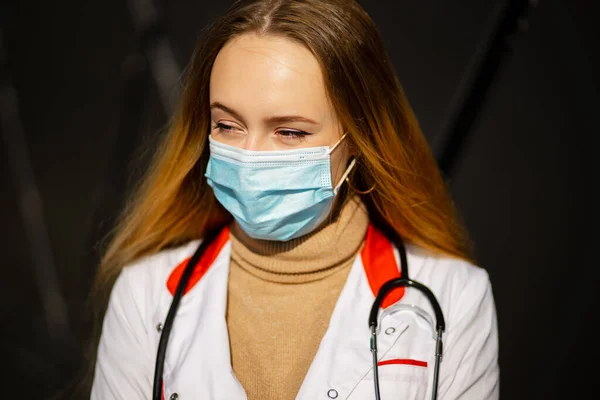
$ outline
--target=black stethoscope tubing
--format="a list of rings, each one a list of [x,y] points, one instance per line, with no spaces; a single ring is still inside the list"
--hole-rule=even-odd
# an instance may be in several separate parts
[[[442,355],[442,334],[445,329],[445,322],[441,308],[438,302],[430,289],[418,282],[409,279],[407,257],[405,247],[400,237],[395,237],[394,242],[399,251],[401,262],[401,277],[387,281],[380,289],[372,306],[369,317],[369,326],[371,330],[371,350],[373,357],[373,369],[376,400],[380,400],[376,333],[378,313],[381,305],[387,294],[392,290],[398,287],[412,287],[420,291],[427,297],[433,308],[436,319],[436,354],[434,370],[432,400],[437,399],[439,368]],[[177,286],[161,332],[157,353],[153,384],[153,400],[162,400],[162,389],[164,365],[168,341],[178,307],[186,287],[196,266],[205,252],[207,247],[211,244],[218,234],[220,230],[213,230],[207,234],[187,264]]]
[[[424,285],[409,278],[408,264],[405,246],[402,239],[398,236],[394,235],[394,242],[399,252],[401,268],[401,277],[392,279],[386,282],[380,289],[372,306],[369,317],[369,326],[371,330],[371,339],[370,343],[372,352],[375,395],[376,400],[380,400],[377,347],[377,342],[376,335],[378,314],[382,303],[387,295],[394,289],[400,287],[412,287],[423,293],[429,301],[434,311],[436,320],[436,324],[435,328],[436,332],[435,360],[433,381],[432,400],[437,400],[437,394],[440,364],[442,356],[443,348],[442,335],[445,330],[445,320],[439,303],[430,289]]]
[[[153,385],[153,400],[161,400],[162,396],[163,371],[166,353],[166,349],[170,333],[177,310],[185,289],[186,288],[195,266],[197,265],[207,248],[214,240],[218,233],[217,229],[209,232],[198,247],[190,260],[187,264],[181,277],[178,283],[166,318],[161,333],[157,354]]]

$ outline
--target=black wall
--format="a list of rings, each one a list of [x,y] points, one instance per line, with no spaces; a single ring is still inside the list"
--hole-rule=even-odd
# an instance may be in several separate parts
[[[598,357],[593,327],[598,321],[598,275],[595,240],[597,232],[594,161],[598,133],[599,80],[597,2],[541,0],[528,19],[529,29],[516,35],[466,141],[449,182],[455,201],[474,239],[479,264],[489,271],[496,296],[500,335],[501,393],[503,399],[576,398],[594,386],[596,367],[582,367]],[[22,179],[13,172],[29,162],[21,157],[17,163],[10,160],[11,143],[0,141],[0,219],[2,223],[0,298],[0,343],[3,389],[26,399],[42,399],[63,384],[80,359],[81,340],[77,329],[83,320],[84,301],[97,257],[92,245],[108,227],[129,182],[143,169],[147,149],[166,120],[156,87],[148,76],[133,84],[126,79],[133,63],[124,61],[141,46],[126,2],[108,1],[3,2],[0,6],[4,60],[0,90],[13,86],[18,96],[18,111],[42,208],[42,220],[51,248],[51,264],[56,268],[60,292],[67,306],[72,339],[52,338],[47,331],[35,273],[35,256],[25,220],[36,215],[18,212],[25,198],[19,190]],[[384,40],[429,142],[435,143],[474,53],[502,1],[461,0],[451,1],[379,1],[362,1],[380,27]],[[204,24],[229,6],[230,1],[168,1],[160,10],[165,18],[164,31],[180,67],[185,65]],[[0,114],[8,115],[6,97],[0,96]],[[132,99],[123,95],[126,88],[137,88]],[[136,106],[142,110],[140,119],[131,118]]]

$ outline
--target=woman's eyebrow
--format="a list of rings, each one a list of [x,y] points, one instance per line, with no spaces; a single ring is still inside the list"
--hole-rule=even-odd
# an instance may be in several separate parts
[[[228,113],[245,124],[245,122],[241,115],[234,110],[230,108],[219,102],[212,102],[210,106],[211,111],[216,108],[224,111]]]
[[[304,117],[299,115],[285,115],[283,116],[275,116],[267,117],[263,120],[269,124],[281,123],[292,122],[303,122],[312,124],[316,125],[320,125],[319,123],[309,118]],[[240,114],[231,108],[226,106],[219,102],[213,102],[210,107],[211,109],[216,108],[220,109],[230,114],[234,117],[239,120],[243,123],[245,123],[243,119]]]
[[[297,122],[303,122],[312,124],[316,125],[320,125],[315,121],[305,117],[297,115],[289,115],[287,116],[274,116],[266,118],[265,117],[265,122],[268,123],[272,124],[276,123]]]

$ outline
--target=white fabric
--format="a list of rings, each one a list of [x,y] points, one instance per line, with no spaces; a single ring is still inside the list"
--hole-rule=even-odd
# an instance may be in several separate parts
[[[484,270],[461,260],[435,257],[414,246],[407,246],[410,277],[429,287],[438,299],[445,316],[444,354],[440,369],[439,400],[479,400],[499,398],[498,340],[495,305],[488,275]],[[169,275],[178,264],[193,254],[199,242],[193,241],[181,247],[152,255],[124,268],[113,289],[103,326],[91,396],[91,400],[146,400],[151,398],[155,360],[160,334],[155,327],[165,319],[172,297],[166,286]],[[227,282],[231,244],[227,243],[213,264],[203,277],[182,299],[169,340],[164,373],[164,399],[177,392],[179,400],[197,399],[242,400],[247,396],[231,368],[228,335],[225,317]],[[374,399],[371,353],[369,347],[368,315],[374,299],[359,255],[351,269],[317,353],[296,398],[301,400],[330,399],[337,393],[337,399],[367,400]],[[383,318],[378,339],[379,360],[408,359],[426,361],[428,367],[396,364],[379,366],[381,395],[383,400],[399,399],[430,399],[434,360],[434,340],[426,325],[402,313],[392,313]],[[434,315],[426,297],[413,289],[408,289],[399,303],[414,304]],[[391,326],[396,330],[389,334]]]

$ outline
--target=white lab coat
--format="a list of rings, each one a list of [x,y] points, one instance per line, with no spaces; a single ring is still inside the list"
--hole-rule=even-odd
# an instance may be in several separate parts
[[[113,288],[103,325],[91,396],[92,400],[120,399],[125,400],[151,399],[154,368],[160,333],[158,327],[166,317],[175,287],[186,261],[196,249],[200,241],[191,241],[183,246],[146,257],[124,268]],[[495,306],[488,275],[483,269],[461,260],[435,256],[413,245],[406,245],[410,277],[429,287],[438,299],[445,317],[444,352],[440,369],[439,400],[470,400],[499,399],[498,341]],[[168,343],[163,378],[163,395],[165,399],[243,400],[247,397],[231,366],[228,333],[225,317],[230,250],[229,232],[226,228],[199,263],[179,307]],[[377,290],[385,281],[399,275],[398,251],[378,231],[370,225],[361,254],[357,256],[333,311],[329,325],[296,398],[300,400],[337,399],[374,400],[368,317]],[[390,313],[381,319],[378,343],[381,399],[431,399],[435,342],[427,326],[411,313]],[[434,315],[426,297],[413,288],[393,292],[387,302],[414,304]]]

